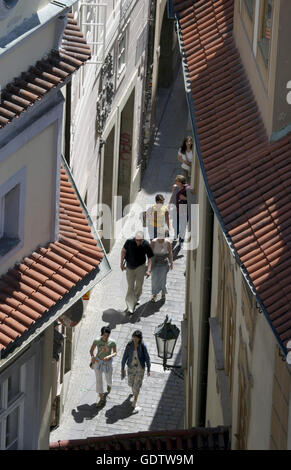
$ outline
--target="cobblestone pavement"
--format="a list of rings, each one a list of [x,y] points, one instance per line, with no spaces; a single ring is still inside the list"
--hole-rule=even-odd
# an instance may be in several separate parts
[[[92,290],[91,295],[82,324],[70,380],[63,416],[59,427],[52,431],[50,438],[51,442],[66,439],[81,439],[86,437],[152,430],[183,428],[184,408],[184,381],[172,372],[164,372],[161,366],[161,360],[157,355],[153,332],[156,326],[162,323],[167,313],[179,328],[184,311],[186,257],[184,252],[174,252],[174,269],[168,273],[168,295],[165,303],[158,301],[154,304],[150,302],[151,296],[151,279],[145,280],[141,303],[131,318],[124,313],[125,305],[126,281],[125,274],[120,271],[120,253],[124,240],[117,240],[109,256],[112,272]],[[179,164],[177,160],[177,149],[180,145],[185,133],[189,132],[188,126],[188,116],[182,75],[180,71],[171,90],[162,90],[157,103],[158,127],[156,131],[156,138],[149,165],[143,181],[143,186],[136,200],[140,205],[152,203],[156,192],[164,193],[168,203],[172,184],[179,171]],[[127,384],[127,377],[122,381],[120,377],[120,363],[125,346],[135,329],[141,329],[151,357],[152,367],[150,378],[145,375],[138,403],[142,407],[139,412],[133,413],[129,400],[130,389]],[[113,362],[113,387],[104,407],[98,410],[96,406],[95,374],[89,367],[89,350],[93,341],[100,333],[100,328],[108,323],[112,330],[111,337],[116,340],[118,353]],[[181,334],[175,347],[175,354],[171,363],[180,363]],[[126,223],[132,223],[129,213]]]

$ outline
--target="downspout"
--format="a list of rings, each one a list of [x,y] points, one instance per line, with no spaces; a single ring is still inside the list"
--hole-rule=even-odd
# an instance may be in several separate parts
[[[64,156],[68,166],[70,167],[70,163],[71,143],[71,107],[72,87],[72,83],[73,82],[69,81],[66,87],[66,91],[65,120],[65,141]]]
[[[213,241],[213,234],[214,214],[211,205],[206,197],[207,204],[206,215],[205,240],[205,250],[203,271],[203,291],[202,322],[200,342],[201,346],[200,355],[200,372],[198,397],[197,416],[197,420],[198,426],[205,427],[206,425],[207,388],[208,370],[209,342],[210,329],[209,326],[209,319],[211,315],[211,302],[212,280]]]

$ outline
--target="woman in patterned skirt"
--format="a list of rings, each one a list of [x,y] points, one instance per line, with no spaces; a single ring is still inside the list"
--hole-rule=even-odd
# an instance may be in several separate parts
[[[122,378],[125,377],[125,365],[129,366],[128,367],[128,385],[132,388],[133,396],[132,406],[136,411],[140,411],[136,406],[137,401],[138,397],[142,384],[144,376],[145,369],[145,365],[147,365],[147,375],[150,376],[150,365],[151,367],[150,359],[146,345],[143,343],[142,332],[137,329],[132,335],[132,339],[127,345],[124,352],[122,360],[121,374]]]

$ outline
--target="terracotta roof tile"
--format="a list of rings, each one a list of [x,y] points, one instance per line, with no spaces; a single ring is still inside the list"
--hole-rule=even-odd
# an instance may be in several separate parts
[[[198,138],[201,152],[200,164],[204,167],[208,184],[226,231],[256,289],[256,294],[261,300],[283,345],[291,338],[291,299],[289,294],[291,277],[290,249],[291,245],[291,228],[290,224],[291,206],[290,186],[291,170],[291,138],[290,134],[276,142],[269,143],[263,122],[232,35],[234,0],[220,0],[192,1],[173,0],[175,10],[180,26],[183,54],[189,73],[189,82],[193,99]],[[283,290],[280,282],[285,282]]]
[[[64,167],[60,170],[63,176],[60,182],[61,192],[68,191],[71,196],[67,205],[68,210],[60,200],[60,219],[63,215],[67,224],[70,228],[73,238],[68,237],[67,233],[61,229],[58,240],[44,247],[40,247],[12,268],[0,278],[0,348],[2,352],[27,330],[40,318],[59,303],[66,294],[77,284],[83,281],[85,277],[98,267],[104,255],[93,236],[90,227],[81,207],[76,193]],[[71,209],[78,203],[78,212]],[[82,227],[82,230],[76,230],[76,227]],[[79,233],[87,235],[84,237],[79,235]],[[73,221],[70,214],[74,214]]]
[[[23,72],[20,77],[17,77],[2,90],[0,102],[0,129],[8,124],[14,119],[18,117],[29,107],[38,101],[52,89],[62,83],[67,77],[73,73],[91,57],[90,47],[87,45],[82,33],[79,28],[71,13],[69,13],[67,26],[64,31],[61,47],[58,51],[54,50],[50,51],[48,55],[34,65],[30,66],[28,70]]]
[[[106,450],[110,451],[119,450],[157,451],[172,450],[185,450],[192,449],[196,450],[200,449],[211,450],[229,450],[230,448],[228,428],[220,426],[215,428],[194,428],[186,430],[173,430],[149,431],[136,433],[97,437],[91,437],[86,439],[74,440],[67,440],[50,443],[50,450]]]

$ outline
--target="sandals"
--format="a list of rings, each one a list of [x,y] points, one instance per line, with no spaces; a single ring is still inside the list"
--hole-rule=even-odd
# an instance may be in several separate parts
[[[155,295],[153,295],[151,300],[152,302],[156,302],[157,297],[156,293]]]
[[[161,298],[162,300],[166,300],[166,295],[163,291]]]
[[[96,406],[99,407],[103,406],[105,403],[105,398],[103,397],[104,398],[100,398],[99,402],[96,403]]]

